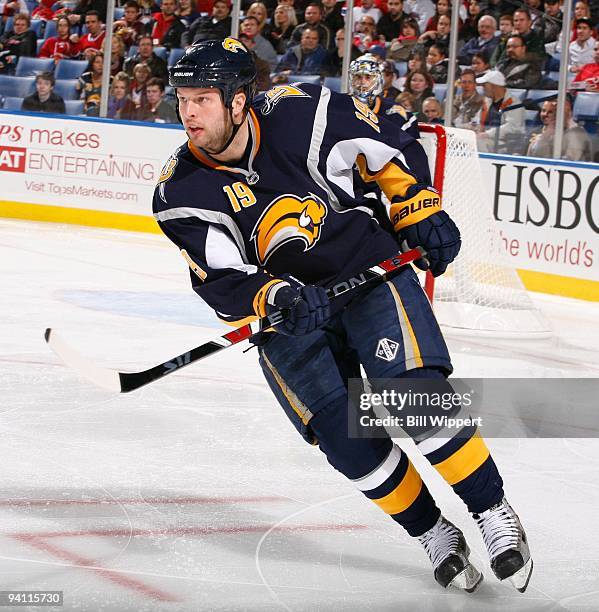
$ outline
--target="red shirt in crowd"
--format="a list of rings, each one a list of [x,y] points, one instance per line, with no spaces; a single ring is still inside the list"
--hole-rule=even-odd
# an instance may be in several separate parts
[[[77,58],[81,51],[80,43],[72,43],[68,38],[50,37],[45,41],[40,50],[39,57],[44,58],[52,58],[56,60]]]
[[[90,33],[88,33],[81,37],[79,43],[81,53],[86,49],[93,48],[101,51],[106,32],[102,29],[101,33],[95,36]]]
[[[161,45],[164,37],[170,28],[173,21],[175,20],[176,16],[172,15],[166,18],[161,11],[153,14],[154,25],[152,31],[151,36],[155,45]]]

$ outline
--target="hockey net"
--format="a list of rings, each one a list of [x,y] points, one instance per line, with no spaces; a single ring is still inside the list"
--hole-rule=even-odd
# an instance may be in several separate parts
[[[458,225],[462,238],[462,247],[458,258],[441,277],[434,279],[428,273],[425,285],[428,295],[432,297],[435,313],[441,325],[454,332],[485,333],[498,337],[546,337],[552,334],[550,327],[540,311],[536,308],[502,247],[498,229],[491,213],[490,189],[484,182],[477,149],[475,132],[435,125],[421,125],[422,143],[428,155],[435,187],[442,193],[443,207]]]

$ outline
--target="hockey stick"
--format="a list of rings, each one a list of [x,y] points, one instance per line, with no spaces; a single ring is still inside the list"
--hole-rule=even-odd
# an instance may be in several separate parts
[[[284,320],[287,315],[286,311],[275,311],[266,316],[229,332],[149,369],[138,372],[122,372],[98,366],[81,355],[66,343],[49,327],[45,332],[45,339],[49,346],[65,364],[76,370],[80,375],[101,387],[111,391],[124,393],[132,391],[167,375],[179,369],[249,338],[258,332],[267,330]],[[327,290],[327,295],[331,300],[377,279],[385,278],[387,274],[424,256],[424,250],[417,248],[395,256],[367,269],[346,281],[342,281]]]

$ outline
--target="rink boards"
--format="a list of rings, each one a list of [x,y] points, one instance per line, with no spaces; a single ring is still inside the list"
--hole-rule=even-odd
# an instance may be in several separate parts
[[[129,122],[0,111],[0,216],[148,232],[160,232],[151,215],[152,193],[165,161],[177,147],[185,142],[185,135],[179,126],[147,125]],[[485,182],[484,196],[497,221],[505,250],[529,290],[599,301],[599,165],[486,154],[480,156]]]

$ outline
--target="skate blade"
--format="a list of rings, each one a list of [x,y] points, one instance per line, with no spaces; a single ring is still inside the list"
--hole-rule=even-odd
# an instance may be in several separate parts
[[[532,558],[529,558],[525,565],[516,572],[506,580],[510,582],[519,592],[523,593],[525,592],[530,580],[533,568],[533,562]]]
[[[460,573],[456,575],[448,585],[448,587],[452,587],[472,593],[477,589],[483,580],[483,576],[470,562]]]

